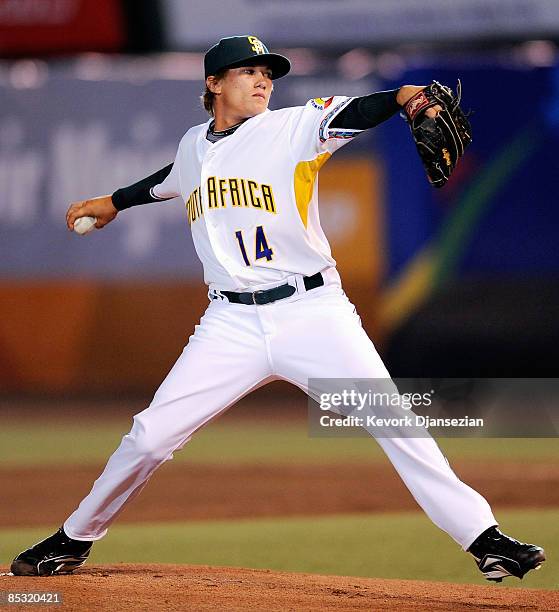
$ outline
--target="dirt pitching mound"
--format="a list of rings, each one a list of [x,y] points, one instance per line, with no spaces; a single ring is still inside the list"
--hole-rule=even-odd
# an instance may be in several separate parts
[[[169,610],[285,611],[290,610],[320,611],[329,610],[394,610],[402,611],[431,610],[559,610],[559,595],[552,591],[507,588],[499,585],[486,586],[315,575],[232,568],[151,564],[147,565],[122,564],[113,566],[93,566],[79,570],[74,575],[45,578],[0,577],[0,592],[57,592],[62,595],[63,605],[53,609],[76,610],[114,611]],[[30,608],[17,606],[19,610]]]

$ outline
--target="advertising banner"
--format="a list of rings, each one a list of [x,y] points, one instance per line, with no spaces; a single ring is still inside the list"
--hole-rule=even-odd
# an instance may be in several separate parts
[[[0,0],[0,54],[5,56],[72,52],[92,50],[101,51],[116,51],[122,48],[125,39],[123,14],[119,0]]]
[[[257,35],[270,46],[311,46],[319,48],[344,47],[361,45],[374,46],[403,42],[473,41],[487,39],[521,39],[550,36],[559,33],[559,3],[553,0],[432,0],[427,3],[421,0],[345,0],[339,3],[328,0],[291,0],[285,3],[272,0],[228,0],[225,6],[222,0],[206,0],[202,2],[185,2],[181,0],[163,0],[164,19],[170,48],[205,49],[217,39],[235,34],[251,33]],[[215,19],[215,15],[226,15],[225,19]]]

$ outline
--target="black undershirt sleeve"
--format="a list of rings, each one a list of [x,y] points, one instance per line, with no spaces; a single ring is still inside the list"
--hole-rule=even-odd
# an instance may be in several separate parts
[[[382,91],[354,99],[335,117],[330,126],[334,128],[340,128],[364,130],[374,127],[390,118],[401,109],[400,105],[396,102],[396,97],[399,90]]]
[[[162,201],[173,198],[157,198],[151,195],[151,188],[163,182],[165,178],[169,175],[173,166],[173,162],[167,166],[147,177],[129,186],[116,190],[112,195],[112,201],[115,207],[120,211],[135,206],[148,203]]]

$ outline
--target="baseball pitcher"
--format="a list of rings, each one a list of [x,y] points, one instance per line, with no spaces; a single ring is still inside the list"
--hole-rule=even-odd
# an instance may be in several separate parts
[[[338,149],[403,109],[431,184],[439,188],[445,184],[471,139],[471,128],[459,105],[460,93],[436,82],[426,87],[409,85],[356,98],[340,95],[312,99],[302,106],[271,111],[268,107],[275,81],[290,72],[289,59],[271,52],[256,36],[235,36],[222,39],[205,53],[205,89],[203,103],[210,116],[207,122],[190,128],[180,140],[173,163],[130,186],[118,189],[114,194],[74,203],[67,212],[67,228],[74,229],[79,218],[94,217],[97,229],[113,221],[121,211],[137,205],[179,197],[183,199],[196,251],[203,265],[210,303],[183,351],[147,408],[135,416],[133,425],[86,496],[57,533],[21,553],[11,564],[15,575],[47,575],[71,572],[85,562],[93,543],[103,537],[126,504],[140,492],[156,469],[187,443],[195,433],[251,391],[273,380],[285,380],[310,393],[308,379],[391,379],[344,291],[319,216],[318,171]],[[397,436],[376,438],[417,502],[434,523],[472,555],[486,579],[499,581],[506,576],[522,577],[545,560],[543,548],[520,542],[503,534],[485,498],[457,478],[434,440],[427,433],[423,437]]]

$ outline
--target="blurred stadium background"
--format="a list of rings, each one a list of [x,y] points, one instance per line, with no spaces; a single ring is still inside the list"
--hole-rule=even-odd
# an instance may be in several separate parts
[[[181,350],[208,301],[182,203],[177,200],[126,211],[106,229],[83,238],[66,232],[63,215],[71,201],[111,192],[168,164],[185,129],[206,119],[200,103],[203,52],[221,36],[252,33],[293,60],[293,73],[277,83],[271,108],[302,104],[310,98],[336,94],[360,95],[409,83],[462,81],[464,107],[473,109],[474,142],[449,184],[442,192],[429,188],[404,122],[398,116],[344,148],[320,171],[321,216],[348,293],[394,376],[461,376],[556,377],[559,360],[559,208],[556,201],[559,190],[559,2],[552,0],[313,1],[185,0],[0,0],[0,486],[6,511],[0,514],[0,564],[8,561],[18,548],[66,518],[129,426],[131,415],[143,408]],[[144,493],[99,549],[97,560],[196,562],[380,576],[477,581],[469,558],[458,568],[453,546],[408,503],[394,504],[400,493],[379,486],[396,478],[369,440],[307,440],[304,396],[285,385],[274,384],[251,397],[183,450],[182,465],[165,466]],[[498,506],[519,535],[559,549],[555,487],[559,478],[556,441],[443,440],[448,457]],[[409,554],[425,545],[450,556],[439,568],[425,567],[424,557]],[[322,482],[322,493],[301,506],[311,482]],[[538,575],[528,586],[555,586],[551,573]],[[346,476],[364,496],[348,499]],[[379,554],[387,561],[381,568],[370,562]],[[236,510],[224,511],[238,497]]]

